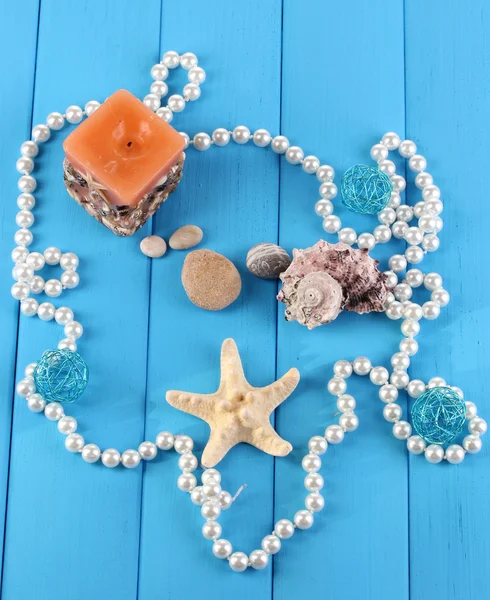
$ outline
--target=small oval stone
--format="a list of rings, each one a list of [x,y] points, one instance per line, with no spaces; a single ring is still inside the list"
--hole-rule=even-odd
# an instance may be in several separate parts
[[[241,290],[241,280],[240,275],[234,264],[224,256],[211,250],[196,250],[189,253],[185,259],[182,271],[182,283],[188,297],[196,306],[208,310],[216,311],[224,308],[236,300]]]
[[[149,257],[154,258],[158,258],[164,255],[167,249],[167,245],[164,239],[156,235],[148,236],[141,241],[140,246],[142,253]]]
[[[203,232],[198,226],[192,225],[186,225],[176,230],[169,239],[169,246],[175,250],[179,250],[191,248],[199,244],[203,237]]]
[[[271,243],[261,243],[254,246],[248,251],[246,261],[246,266],[251,273],[262,279],[277,279],[281,273],[285,271],[289,266],[291,262],[291,258],[285,250],[279,246]]]

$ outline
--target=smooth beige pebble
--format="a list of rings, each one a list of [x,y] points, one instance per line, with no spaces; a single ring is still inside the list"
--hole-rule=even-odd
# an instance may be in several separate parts
[[[164,239],[160,237],[155,235],[151,235],[143,239],[140,244],[140,248],[143,254],[151,258],[157,258],[161,257],[165,254],[167,249],[167,245]]]
[[[179,250],[191,248],[199,244],[203,237],[203,232],[198,226],[192,225],[185,225],[174,232],[170,238],[169,245],[172,249]]]

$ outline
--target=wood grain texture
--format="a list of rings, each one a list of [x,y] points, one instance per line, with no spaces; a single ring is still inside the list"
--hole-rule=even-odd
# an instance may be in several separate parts
[[[427,379],[438,374],[464,389],[483,417],[490,417],[486,391],[490,289],[485,258],[489,208],[485,195],[489,159],[490,11],[485,0],[465,5],[452,0],[309,2],[275,0],[247,3],[152,0],[143,3],[40,0],[39,26],[37,0],[0,5],[0,55],[16,59],[2,62],[0,166],[0,328],[2,335],[0,388],[0,534],[3,541],[1,600],[84,600],[175,600],[197,595],[250,600],[289,600],[302,597],[379,600],[484,599],[490,548],[488,449],[457,467],[428,465],[422,457],[408,457],[403,443],[394,440],[373,385],[358,377],[349,380],[349,391],[357,398],[360,427],[339,447],[330,447],[324,459],[326,507],[309,532],[297,532],[266,571],[238,575],[212,556],[210,543],[201,536],[201,512],[175,487],[179,471],[174,453],[165,454],[133,471],[89,465],[66,451],[55,424],[29,412],[12,391],[26,364],[60,341],[60,326],[22,317],[18,328],[17,308],[9,293],[17,190],[14,166],[20,144],[29,134],[31,123],[44,122],[48,112],[106,97],[121,86],[143,98],[150,84],[149,70],[165,50],[194,51],[208,74],[200,100],[175,117],[172,125],[191,134],[241,124],[282,134],[336,169],[338,185],[343,171],[355,163],[370,163],[369,148],[389,129],[415,140],[440,188],[445,205],[441,250],[425,259],[421,268],[440,272],[453,300],[436,322],[423,322],[420,354],[412,360],[410,375]],[[192,435],[199,455],[209,435],[208,425],[169,406],[163,399],[168,388],[213,392],[219,383],[219,350],[225,337],[236,339],[250,384],[264,386],[296,366],[303,376],[295,393],[276,411],[275,428],[295,446],[289,457],[275,460],[244,444],[232,450],[220,465],[224,485],[232,494],[245,482],[249,486],[220,521],[235,550],[253,551],[279,518],[291,518],[304,502],[302,459],[309,438],[334,421],[335,402],[325,389],[335,360],[364,354],[386,367],[400,340],[399,324],[379,315],[342,314],[333,324],[311,331],[283,320],[283,309],[275,300],[276,282],[255,279],[245,268],[246,251],[257,242],[279,243],[287,249],[310,246],[325,235],[313,210],[319,183],[268,150],[232,144],[202,153],[189,149],[181,186],[146,227],[131,238],[116,238],[68,198],[61,179],[63,132],[47,145],[36,165],[35,251],[53,245],[79,253],[81,285],[53,302],[71,306],[86,329],[79,347],[91,370],[90,389],[67,411],[78,419],[85,441],[125,450],[165,429]],[[200,247],[221,252],[236,264],[244,281],[239,300],[221,313],[204,312],[190,303],[179,280],[186,251],[172,251],[152,262],[139,252],[139,241],[151,232],[168,239],[176,228],[193,222],[205,231]],[[336,203],[344,223],[360,232],[372,229],[376,219],[352,214]],[[180,91],[186,75],[180,71],[168,77],[171,93]],[[383,266],[400,241],[373,251]],[[47,267],[43,275],[59,277],[59,270]],[[410,203],[418,201],[419,193],[409,188]]]

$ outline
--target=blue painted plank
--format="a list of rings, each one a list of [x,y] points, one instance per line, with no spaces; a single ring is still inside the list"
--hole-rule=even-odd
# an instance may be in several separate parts
[[[308,9],[313,18],[305,18],[303,5],[287,0],[284,7],[282,132],[294,143],[336,169],[338,187],[344,170],[356,163],[371,164],[369,149],[389,129],[404,134],[404,107],[403,2],[391,2],[389,11],[384,1],[363,2],[353,0],[335,3],[311,2]],[[317,516],[312,530],[296,533],[274,561],[274,598],[281,600],[297,597],[329,596],[335,598],[393,599],[394,589],[398,598],[408,598],[407,458],[405,448],[393,438],[390,426],[382,419],[382,406],[375,388],[368,382],[352,376],[347,386],[358,401],[359,430],[348,435],[339,447],[330,447],[324,459],[326,509]],[[295,323],[284,322],[282,306],[278,318],[278,372],[295,365],[304,377],[295,398],[278,409],[278,430],[296,446],[291,460],[276,460],[275,518],[292,518],[295,511],[305,507],[301,457],[306,453],[309,436],[323,433],[326,426],[337,421],[335,400],[325,389],[335,360],[367,354],[375,364],[389,365],[389,357],[399,347],[399,323],[388,321],[384,315],[342,314],[334,323],[311,331]],[[319,183],[314,176],[306,176],[299,167],[284,165],[281,170],[281,196],[280,243],[289,250],[313,245],[320,237],[336,243],[338,237],[325,234],[313,209]],[[334,205],[345,226],[352,226],[358,233],[371,230],[378,220],[349,213],[336,197]],[[373,250],[383,269],[396,244]]]
[[[255,243],[276,239],[278,222],[278,159],[272,153],[252,147],[240,147],[231,142],[228,148],[213,148],[204,154],[188,149],[183,183],[155,218],[154,231],[166,238],[178,227],[187,223],[198,224],[205,232],[201,246],[223,253],[236,264],[243,278],[243,290],[238,300],[230,307],[219,313],[206,312],[192,305],[184,293],[179,276],[186,252],[171,251],[161,260],[152,262],[151,319],[149,346],[146,431],[150,440],[161,428],[190,433],[200,454],[210,430],[202,421],[174,410],[164,402],[165,389],[187,389],[204,392],[215,391],[219,380],[219,354],[222,341],[229,336],[235,338],[241,352],[247,377],[253,385],[266,385],[275,379],[275,328],[276,308],[274,283],[259,281],[246,271],[245,262],[246,251]],[[279,0],[268,0],[260,5],[233,4],[217,1],[202,3],[195,1],[186,4],[164,3],[162,15],[162,50],[194,51],[208,74],[200,101],[174,117],[173,126],[191,133],[244,124],[251,128],[266,127],[275,133],[279,129],[281,4]],[[160,597],[163,592],[170,597],[188,597],[204,585],[221,597],[249,598],[266,599],[271,595],[271,569],[248,577],[232,573],[227,564],[213,557],[210,543],[201,536],[203,520],[198,509],[175,486],[178,470],[175,457],[163,457],[162,464],[148,464],[144,483],[139,592],[140,600]],[[249,552],[260,546],[261,537],[272,530],[273,484],[273,459],[253,448],[242,445],[232,450],[219,465],[226,488],[233,494],[241,484],[248,483],[248,487],[229,511],[222,515],[223,535],[232,542],[235,549]],[[176,565],[192,565],[184,570]],[[175,27],[176,23],[185,23],[185,27]]]
[[[66,451],[56,425],[28,411],[18,397],[15,404],[3,588],[3,598],[101,598],[135,599],[137,584],[141,470],[127,472],[122,468],[111,472],[100,465],[89,465]],[[67,303],[87,328],[79,347],[91,370],[91,385],[80,400],[67,410],[79,420],[79,429],[88,441],[122,450],[140,443],[144,426],[148,300],[148,266],[134,238],[117,238],[78,207],[65,191],[61,171],[63,133],[48,143],[39,161],[39,186],[34,249],[39,251],[52,244],[79,253],[81,286],[54,301],[57,306]],[[42,4],[33,120],[43,122],[48,112],[96,98],[102,100],[122,86],[141,96],[146,92],[148,70],[158,53],[160,3],[156,0],[142,4],[124,1],[115,5],[109,1],[82,4],[72,1]],[[63,333],[58,325],[24,317],[20,328],[17,378],[27,363],[37,359],[45,348],[55,348]],[[11,174],[19,145],[25,134],[25,124],[12,141],[8,166]],[[52,276],[59,276],[59,271],[51,268]]]
[[[487,392],[490,318],[487,309],[490,285],[485,266],[486,246],[490,209],[486,196],[489,153],[490,123],[488,108],[490,73],[489,50],[490,6],[483,0],[464,5],[455,1],[426,3],[417,0],[406,4],[407,132],[428,159],[428,170],[441,190],[441,196],[445,204],[441,249],[424,261],[424,268],[439,272],[451,296],[451,302],[435,323],[428,323],[421,338],[421,354],[414,362],[414,375],[426,380],[437,375],[462,388],[467,398],[476,402],[481,417],[489,419],[490,409]],[[468,455],[461,466],[432,466],[414,457],[410,462],[410,529],[411,599],[416,600],[439,597],[454,600],[464,597],[476,600],[485,597],[488,577],[490,516],[488,510],[490,494],[488,438],[483,437],[483,451],[477,456]]]
[[[12,284],[11,271],[13,264],[10,259],[10,254],[14,245],[13,237],[17,208],[16,203],[18,174],[15,169],[15,160],[20,154],[18,147],[23,140],[28,138],[31,125],[32,95],[35,69],[38,16],[38,1],[34,0],[21,4],[1,4],[0,9],[0,20],[3,25],[3,33],[0,39],[0,52],[2,56],[8,56],[12,46],[17,46],[15,68],[2,68],[2,78],[4,93],[0,94],[0,114],[4,116],[2,120],[2,134],[3,142],[0,146],[0,246],[1,259],[0,264],[0,330],[2,334],[2,369],[0,369],[0,393],[2,400],[0,404],[0,538],[3,542],[7,493],[14,378],[18,324],[18,306],[9,293]],[[0,562],[3,561],[3,543],[0,549]],[[20,36],[25,41],[21,44],[16,43]]]

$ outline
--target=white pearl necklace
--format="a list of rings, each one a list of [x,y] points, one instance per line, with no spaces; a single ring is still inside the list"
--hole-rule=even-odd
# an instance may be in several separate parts
[[[442,278],[436,273],[423,274],[418,268],[411,268],[400,283],[397,276],[410,264],[418,264],[425,254],[439,248],[438,232],[442,228],[440,191],[426,171],[426,159],[417,153],[413,141],[402,141],[395,133],[387,133],[371,150],[371,156],[391,179],[394,187],[389,206],[377,215],[381,223],[372,233],[356,234],[352,228],[341,229],[340,219],[333,214],[332,200],[337,194],[334,169],[314,156],[306,156],[299,146],[290,146],[288,138],[280,135],[273,138],[266,129],[258,129],[253,133],[243,125],[230,130],[219,127],[210,135],[201,131],[192,138],[181,132],[187,143],[202,151],[217,146],[226,146],[231,140],[240,145],[252,140],[259,147],[269,146],[293,165],[300,165],[306,174],[315,174],[320,182],[320,199],[314,209],[322,218],[326,233],[338,233],[339,241],[370,250],[377,243],[385,243],[393,236],[407,241],[410,245],[404,255],[394,254],[389,261],[388,282],[393,291],[388,300],[385,312],[390,319],[402,319],[400,350],[391,357],[392,372],[381,366],[373,367],[367,357],[358,357],[352,363],[343,359],[334,364],[334,375],[328,384],[328,391],[336,397],[340,424],[328,426],[323,435],[316,435],[308,441],[308,452],[302,460],[302,467],[307,473],[303,483],[306,489],[305,508],[297,511],[292,520],[281,519],[275,524],[274,531],[262,539],[261,547],[248,555],[239,551],[234,552],[231,543],[221,537],[220,513],[232,505],[242,488],[233,496],[221,488],[221,476],[217,469],[207,469],[202,474],[200,487],[194,473],[199,461],[192,452],[194,444],[190,436],[161,431],[153,441],[142,441],[137,450],[127,449],[121,453],[112,447],[103,451],[95,444],[86,442],[77,431],[78,424],[75,418],[65,415],[63,406],[57,402],[47,403],[36,390],[33,375],[36,363],[26,366],[24,378],[16,386],[17,393],[26,399],[28,408],[57,423],[58,430],[65,436],[65,446],[68,451],[79,454],[86,463],[100,462],[110,469],[120,464],[129,469],[137,467],[141,460],[152,461],[160,450],[167,451],[173,448],[179,455],[178,464],[182,472],[176,483],[200,509],[206,521],[202,529],[203,536],[212,542],[212,552],[218,558],[228,560],[231,569],[240,573],[250,567],[259,570],[267,567],[270,557],[280,550],[283,541],[292,537],[296,530],[308,529],[313,525],[315,513],[323,510],[324,500],[320,492],[324,484],[323,478],[318,472],[329,444],[339,444],[347,433],[357,429],[356,400],[348,393],[346,380],[353,373],[370,376],[371,383],[379,386],[379,396],[384,403],[383,416],[392,426],[396,439],[405,440],[411,454],[424,454],[429,463],[460,463],[467,453],[477,453],[481,448],[480,436],[486,432],[487,423],[477,415],[475,403],[466,401],[466,416],[469,421],[469,435],[464,438],[462,447],[454,443],[446,449],[434,444],[427,446],[425,440],[412,433],[410,424],[402,419],[402,409],[396,402],[400,389],[405,389],[412,398],[418,398],[426,389],[447,384],[440,378],[432,378],[427,385],[416,379],[410,380],[407,371],[411,358],[419,350],[415,338],[420,330],[420,318],[435,319],[449,300],[449,293],[442,288]],[[43,293],[52,298],[60,296],[64,289],[75,288],[79,282],[77,270],[79,262],[76,254],[49,247],[42,253],[27,250],[33,241],[35,179],[31,174],[40,145],[49,140],[52,132],[62,129],[65,123],[78,124],[84,116],[89,117],[101,104],[90,100],[83,109],[71,105],[64,114],[53,112],[48,115],[46,124],[36,125],[32,131],[32,139],[23,143],[16,168],[20,172],[17,223],[19,228],[14,237],[17,246],[11,254],[14,262],[12,296],[21,302],[21,313],[48,321],[53,319],[64,328],[64,336],[57,348],[75,351],[84,329],[67,306],[56,307],[50,302],[39,303],[32,295]],[[150,70],[154,81],[143,102],[166,121],[171,122],[174,114],[183,111],[186,103],[199,98],[206,75],[194,54],[170,51]],[[396,174],[395,164],[387,159],[389,151],[397,149],[402,156],[409,159],[409,168],[418,173],[415,181],[424,199],[413,207],[401,204],[400,193],[406,186],[404,178]],[[168,92],[166,81],[169,71],[178,66],[187,70],[189,83],[184,86],[183,95],[171,95],[166,106],[161,107],[161,100]],[[46,265],[60,265],[63,271],[60,280],[43,278],[35,274]],[[410,301],[412,290],[424,285],[432,297],[421,306]],[[418,227],[409,227],[408,222],[418,217]],[[462,397],[462,390],[452,387]]]

